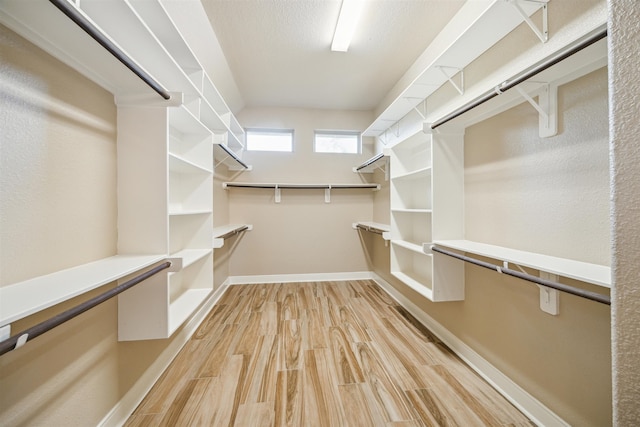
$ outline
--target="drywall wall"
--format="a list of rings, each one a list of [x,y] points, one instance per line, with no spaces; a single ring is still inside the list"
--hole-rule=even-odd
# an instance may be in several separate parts
[[[234,189],[229,191],[230,222],[251,223],[255,228],[242,237],[231,260],[230,275],[237,276],[288,274],[307,274],[368,271],[357,232],[351,228],[352,222],[372,220],[372,190],[331,190],[331,203],[325,203],[323,190],[282,190],[282,203],[274,203],[274,190]],[[326,154],[313,152],[314,129],[349,130],[363,130],[372,120],[370,113],[361,112],[268,108],[244,109],[237,117],[246,128],[271,128],[294,129],[294,151],[290,153],[262,152],[244,152],[244,161],[253,166],[253,170],[240,175],[236,181],[291,183],[361,183],[368,178],[352,172],[352,168],[372,156],[371,141],[364,141],[362,154]]]
[[[640,287],[638,281],[640,274],[640,221],[640,159],[638,107],[640,103],[640,85],[638,81],[638,46],[640,42],[640,5],[636,0],[609,1],[610,95],[610,134],[612,150],[612,202],[613,206],[612,225],[613,258],[612,265],[614,288],[612,303],[613,379],[614,424],[618,426],[636,425],[640,417],[640,358],[638,353],[640,348]]]
[[[467,129],[465,136],[465,237],[475,240],[607,264],[609,257],[609,202],[607,100],[607,71],[602,69],[559,88],[560,131],[556,137],[545,139],[538,138],[538,114],[526,103]],[[570,424],[585,426],[611,425],[610,328],[610,307],[566,295],[561,295],[559,316],[552,316],[539,310],[539,289],[534,285],[471,265],[465,266],[465,301],[449,303],[431,303],[391,277],[381,261],[375,271],[430,316]],[[602,292],[606,290],[561,278],[566,283]]]
[[[112,95],[0,24],[0,116],[2,127],[0,134],[0,286],[114,255],[116,251],[117,228],[116,159],[116,109]],[[0,358],[0,425],[86,426],[99,424],[138,383],[155,363],[178,343],[178,339],[117,343],[117,303],[115,298],[100,305]],[[107,285],[94,291],[14,323],[12,331],[17,333],[113,286]],[[134,398],[141,398],[144,390],[133,391]]]

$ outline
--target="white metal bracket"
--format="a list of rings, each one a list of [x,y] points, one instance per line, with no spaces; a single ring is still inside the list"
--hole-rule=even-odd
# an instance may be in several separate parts
[[[464,70],[456,67],[442,66],[436,66],[440,71],[447,79],[456,90],[462,95],[464,94]],[[460,74],[460,82],[456,83],[453,79],[456,74]],[[455,70],[455,72],[451,75],[445,70]]]
[[[275,193],[274,197],[275,199],[275,203],[280,203],[281,201],[281,190],[276,183],[275,188]]]
[[[520,86],[516,86],[516,88],[523,98],[537,110],[539,114],[539,133],[540,137],[550,137],[557,134],[557,124],[558,120],[557,109],[557,85],[543,83],[542,89],[538,93],[538,103]]]
[[[539,39],[544,43],[548,40],[548,8],[547,1],[535,0],[506,0],[511,4],[512,4],[527,24]],[[541,31],[523,9],[521,5],[522,2],[542,4],[542,28]]]
[[[539,285],[540,291],[540,306],[541,310],[549,314],[554,315],[559,315],[559,292],[558,290]],[[540,278],[551,281],[558,282],[558,276],[554,274],[542,271],[540,271]]]
[[[330,203],[331,199],[331,186],[329,186],[329,187],[325,189],[325,203]]]
[[[425,120],[426,118],[427,113],[426,98],[412,97],[405,97],[403,98],[412,105],[412,109],[420,116],[422,120]],[[414,105],[414,103],[417,99],[418,103]],[[418,108],[422,105],[422,111]]]

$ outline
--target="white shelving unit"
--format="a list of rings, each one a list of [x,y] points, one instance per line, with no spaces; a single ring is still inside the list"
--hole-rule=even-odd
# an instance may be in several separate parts
[[[467,1],[460,10],[434,40],[419,60],[423,60],[424,66],[411,82],[387,107],[363,133],[363,136],[379,136],[420,104],[431,94],[444,84],[452,79],[468,65],[519,25],[526,21],[512,1],[494,0],[481,2]],[[546,8],[545,0],[534,2],[520,2],[519,6],[527,18],[541,8]]]
[[[166,101],[151,90],[147,85],[47,0],[20,1],[6,0],[0,9],[0,21],[114,94],[118,110],[118,255],[143,254],[180,259],[181,268],[177,271],[156,275],[119,296],[119,340],[155,339],[169,337],[213,291],[213,192],[214,146],[218,145],[217,156],[242,168],[243,130],[176,26],[162,0],[95,0],[69,1],[69,5],[171,94],[171,99]],[[92,284],[117,279],[118,267],[113,267],[115,274],[105,270],[103,280],[91,279]]]
[[[457,142],[452,137],[441,138],[419,132],[388,149],[391,171],[390,205],[391,213],[391,274],[422,295],[433,301],[451,301],[464,299],[463,267],[450,262],[435,264],[433,254],[423,252],[423,243],[433,241],[434,235],[451,234],[457,232],[451,221],[460,217],[462,206],[462,185],[457,181],[448,181],[451,168],[458,170],[464,165],[457,160],[451,163],[451,159],[462,159],[462,141]],[[453,279],[441,280],[442,268],[452,269]],[[452,216],[436,214],[435,207],[448,210]]]

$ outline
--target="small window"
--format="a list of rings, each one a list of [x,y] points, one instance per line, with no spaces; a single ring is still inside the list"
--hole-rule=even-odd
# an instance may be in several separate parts
[[[360,144],[361,140],[359,132],[351,131],[315,131],[314,142],[314,151],[318,153],[347,153],[358,154],[360,151]]]
[[[246,150],[251,151],[265,151],[288,152],[293,152],[293,130],[281,129],[246,129]]]

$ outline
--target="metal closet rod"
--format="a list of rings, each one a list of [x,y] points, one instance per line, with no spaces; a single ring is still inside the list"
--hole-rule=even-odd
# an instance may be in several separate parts
[[[99,29],[66,0],[48,0],[57,8],[74,22],[123,64],[166,100],[171,98],[170,94],[163,86],[150,76],[147,72],[125,53],[114,43]]]
[[[267,183],[251,183],[229,182],[223,183],[223,188],[268,188],[275,189],[273,188],[282,189],[380,189],[380,184],[289,184]]]
[[[229,237],[237,234],[241,232],[249,229],[250,228],[246,225],[243,226],[238,228],[230,231],[222,235],[218,236],[216,236],[216,238],[225,239]]]
[[[384,157],[384,153],[380,153],[365,162],[361,165],[356,168],[356,171],[359,171],[371,165]]]
[[[547,280],[525,273],[496,265],[463,255],[436,247],[431,245],[431,250],[463,261],[518,278],[560,291],[608,305],[611,305],[610,297],[599,293],[588,291],[575,287]]]
[[[223,144],[217,144],[224,152],[243,167],[246,169],[250,168],[232,151],[232,150],[225,145]]]
[[[604,27],[567,49],[550,57],[535,65],[510,80],[507,80],[490,91],[466,104],[458,109],[436,121],[429,126],[432,130],[452,120],[512,88],[556,64],[578,52],[588,47],[607,36],[607,29]]]
[[[29,341],[81,314],[132,287],[171,266],[171,262],[167,261],[143,273],[120,285],[84,302],[40,323],[25,330],[11,337],[4,341],[0,342],[0,357],[8,352],[20,347]]]

